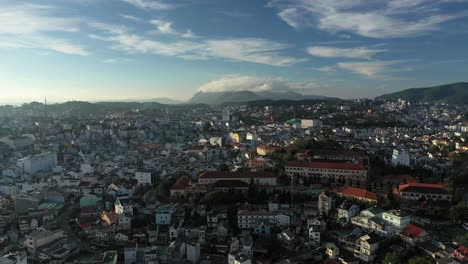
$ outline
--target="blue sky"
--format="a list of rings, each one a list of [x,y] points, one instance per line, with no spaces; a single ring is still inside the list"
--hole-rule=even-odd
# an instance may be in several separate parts
[[[303,93],[351,98],[370,97],[412,87],[420,87],[468,80],[468,0],[235,0],[66,0],[18,1],[0,0],[0,102],[42,101],[44,97],[53,102],[72,100],[113,100],[167,97],[186,100],[198,91],[270,90],[275,91],[291,90]]]

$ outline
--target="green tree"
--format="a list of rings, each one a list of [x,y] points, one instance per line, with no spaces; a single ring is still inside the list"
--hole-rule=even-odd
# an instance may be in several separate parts
[[[434,260],[427,257],[416,257],[409,259],[408,264],[432,264],[436,262]]]
[[[462,201],[460,202],[454,206],[451,207],[449,213],[450,211],[450,216],[454,221],[459,223],[466,219],[468,214],[468,209],[464,202]]]
[[[402,255],[396,252],[388,252],[385,256],[383,260],[383,264],[399,264],[404,262],[404,259]]]

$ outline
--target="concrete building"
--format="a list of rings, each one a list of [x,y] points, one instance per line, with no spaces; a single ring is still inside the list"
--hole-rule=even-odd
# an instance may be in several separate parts
[[[286,175],[293,179],[296,177],[311,177],[318,176],[322,182],[326,182],[330,179],[337,180],[340,178],[344,178],[346,185],[350,180],[354,182],[358,181],[362,184],[365,184],[367,177],[367,169],[363,165],[358,163],[336,162],[314,161],[290,161],[285,167],[285,171]]]
[[[63,230],[59,230],[51,231],[44,229],[40,230],[33,230],[32,232],[25,236],[26,239],[23,244],[30,253],[35,254],[39,248],[44,246],[64,237],[65,237],[64,232]]]
[[[409,214],[396,210],[390,210],[383,213],[382,214],[382,219],[392,226],[393,227],[394,227],[396,232],[401,232],[410,222],[411,218]]]
[[[334,207],[334,201],[333,197],[329,194],[328,195],[324,192],[323,192],[319,195],[318,202],[318,207],[320,214],[320,215],[324,215],[328,216],[330,212]]]
[[[290,226],[290,216],[279,212],[271,211],[254,211],[242,210],[238,212],[238,228],[244,229],[257,228],[259,224],[263,221],[267,221],[274,226]]]
[[[321,227],[322,223],[321,222],[318,218],[316,218],[308,220],[309,242],[314,242],[316,246],[320,245],[321,239]]]
[[[409,152],[405,151],[407,150],[395,149],[392,154],[392,165],[395,166],[401,165],[402,166],[410,166],[411,159],[410,156]]]
[[[140,185],[143,185],[150,184],[148,185],[152,184],[152,174],[149,172],[135,172],[135,178],[137,181],[139,186]]]
[[[316,119],[301,119],[301,127],[304,128],[318,128],[318,129],[322,126],[322,122],[320,120]]]
[[[198,178],[198,183],[200,184],[207,185],[212,184],[218,181],[242,181],[249,184],[253,178],[254,184],[272,186],[276,185],[276,177],[272,173],[268,172],[237,172],[215,171],[209,171],[201,174]]]
[[[156,222],[157,225],[170,225],[171,223],[172,216],[176,211],[179,207],[180,208],[178,204],[166,204],[158,207],[155,212]]]
[[[440,201],[451,201],[453,198],[453,196],[443,184],[414,183],[410,183],[406,184],[399,185],[398,192],[400,199],[405,200],[418,200],[423,198],[427,200]]]
[[[17,161],[17,165],[21,173],[25,173],[31,175],[33,175],[40,171],[50,171],[56,166],[57,162],[57,157],[56,153],[51,152],[42,153],[37,155],[28,156]]]
[[[354,257],[358,258],[363,261],[368,263],[371,262],[375,259],[378,248],[379,250],[380,237],[374,233],[370,233],[363,236],[359,237],[356,243],[354,251]]]

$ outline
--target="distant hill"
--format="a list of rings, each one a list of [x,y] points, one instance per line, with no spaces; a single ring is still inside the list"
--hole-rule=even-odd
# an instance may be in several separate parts
[[[129,103],[133,102],[142,103],[150,103],[152,102],[162,104],[182,104],[185,102],[178,100],[174,99],[165,97],[160,97],[162,98],[144,99],[129,99],[115,100],[103,101],[104,103],[106,102],[110,102]],[[101,103],[103,102],[98,102]]]
[[[443,102],[455,104],[468,104],[468,82],[458,82],[460,83],[455,83],[424,88],[412,88],[389,94],[387,94],[377,97],[385,99],[396,100],[400,98],[410,101],[426,101]]]
[[[239,91],[231,92],[198,92],[186,103],[191,104],[210,104],[212,105],[216,104],[231,103],[246,102],[266,100],[288,100],[293,101],[311,99],[328,99],[328,97],[311,95],[304,95],[291,91],[281,92],[263,91],[259,92],[245,91]]]

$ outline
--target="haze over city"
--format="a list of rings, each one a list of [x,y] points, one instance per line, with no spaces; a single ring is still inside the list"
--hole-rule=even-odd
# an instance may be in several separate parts
[[[318,95],[345,98],[368,98],[412,87],[424,87],[467,80],[468,42],[468,2],[461,0],[395,0],[391,1],[285,0],[259,1],[244,0],[234,1],[205,0],[193,1],[131,0],[14,1],[0,0],[0,104],[39,101],[60,102],[74,100],[94,101],[111,100],[136,100],[165,97],[186,101],[196,92],[233,91],[293,91],[308,95]]]

